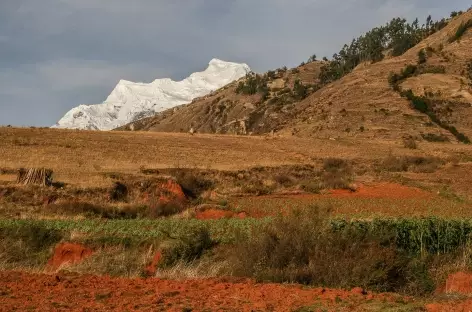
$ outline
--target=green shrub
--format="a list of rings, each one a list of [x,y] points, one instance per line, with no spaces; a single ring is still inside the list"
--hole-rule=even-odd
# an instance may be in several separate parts
[[[345,160],[337,158],[326,158],[323,163],[323,171],[321,176],[322,180],[322,184],[324,188],[333,189],[344,189],[349,188],[349,185],[352,180],[352,168],[350,164]]]
[[[472,141],[464,134],[458,131],[455,127],[442,122],[433,110],[434,104],[432,100],[425,97],[419,96],[414,95],[411,89],[407,90],[400,91],[400,96],[407,98],[410,102],[413,109],[417,110],[422,113],[426,114],[431,120],[434,123],[446,130],[447,130],[456,137],[457,140],[463,143],[468,144]]]
[[[389,156],[384,159],[380,165],[380,169],[392,172],[412,171],[415,172],[433,172],[437,170],[445,162],[440,159],[435,157],[408,156],[407,156]]]
[[[444,136],[443,134],[427,133],[426,134],[422,134],[422,138],[427,141],[430,142],[448,142],[450,141],[448,137]]]
[[[293,97],[297,100],[299,101],[304,99],[307,97],[308,93],[308,87],[302,84],[302,83],[298,78],[296,81],[295,79],[293,90]]]
[[[169,267],[179,262],[191,262],[200,258],[204,253],[212,248],[216,245],[216,242],[211,238],[210,233],[207,228],[199,227],[186,234],[179,237],[173,241],[171,245],[163,249],[162,254],[162,259],[159,265],[162,267]]]
[[[449,38],[449,42],[451,43],[455,41],[458,41],[469,28],[472,27],[472,19],[470,20],[469,20],[465,23],[461,23],[456,31],[456,33],[452,36]]]
[[[304,190],[306,192],[315,194],[319,194],[323,188],[323,184],[319,181],[315,180],[306,180],[308,181],[303,181],[300,185],[303,191]]]
[[[263,94],[267,94],[268,90],[267,83],[268,76],[263,76],[253,73],[248,73],[244,81],[240,81],[236,89],[236,93],[240,94],[253,95],[259,93]]]
[[[126,185],[120,182],[115,182],[113,186],[110,190],[109,192],[109,196],[110,200],[115,201],[126,201],[128,194],[128,189]]]
[[[210,189],[214,186],[214,182],[211,180],[206,178],[196,170],[188,169],[172,169],[171,174],[176,177],[177,182],[182,188],[184,192],[187,196],[196,198],[205,191]]]
[[[427,65],[419,68],[419,74],[431,73],[436,74],[444,74],[446,73],[446,69],[444,66],[440,65]]]
[[[294,182],[294,181],[290,175],[281,173],[274,176],[274,180],[279,184],[285,187],[288,187],[293,186]]]
[[[427,57],[426,53],[424,49],[421,49],[418,53],[418,64],[420,65],[426,63],[427,59]]]
[[[247,240],[239,242],[232,250],[232,254],[229,258],[232,264],[233,275],[239,276],[252,277],[259,281],[298,283],[320,286],[342,288],[351,288],[355,286],[378,291],[401,291],[405,289],[415,289],[415,293],[427,293],[433,290],[427,270],[415,264],[415,259],[396,247],[394,229],[371,232],[365,232],[353,226],[346,226],[330,232],[330,226],[323,214],[313,212],[296,212],[287,217],[278,217],[273,222],[255,230],[252,236]],[[418,282],[424,279],[428,282]]]
[[[37,224],[22,224],[16,227],[0,227],[0,262],[8,268],[18,269],[18,267],[30,267],[37,268],[43,266],[46,262],[50,255],[50,249],[63,238],[63,232],[57,229],[49,229],[45,226]]]

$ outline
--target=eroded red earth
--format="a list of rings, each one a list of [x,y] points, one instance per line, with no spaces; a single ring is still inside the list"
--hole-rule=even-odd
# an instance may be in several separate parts
[[[208,210],[201,211],[197,211],[196,214],[196,219],[203,220],[219,219],[228,218],[238,218],[242,219],[246,217],[246,213],[245,212],[241,212],[237,213],[232,211],[219,209],[206,209]]]
[[[111,311],[249,311],[293,311],[301,307],[324,307],[330,310],[342,302],[347,311],[356,311],[359,305],[374,300],[387,302],[396,300],[393,294],[378,294],[368,293],[356,288],[351,291],[347,291],[276,284],[258,284],[248,279],[210,279],[177,281],[152,278],[141,279],[112,278],[104,276],[86,276],[59,274],[32,274],[21,272],[0,272],[0,311]]]
[[[84,259],[92,254],[92,250],[83,245],[70,243],[63,243],[56,246],[52,258],[48,262],[48,269],[55,270],[65,265],[78,263]]]

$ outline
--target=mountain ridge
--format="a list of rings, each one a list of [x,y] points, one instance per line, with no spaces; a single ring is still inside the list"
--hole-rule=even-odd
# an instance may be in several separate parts
[[[188,77],[179,81],[174,81],[170,78],[156,79],[150,83],[134,82],[121,79],[103,103],[99,104],[86,105],[82,104],[69,110],[52,128],[60,128],[82,129],[93,130],[110,130],[142,118],[176,106],[191,102],[194,98],[206,95],[246,75],[250,70],[249,65],[224,61],[214,58],[209,63],[205,71],[193,73]]]

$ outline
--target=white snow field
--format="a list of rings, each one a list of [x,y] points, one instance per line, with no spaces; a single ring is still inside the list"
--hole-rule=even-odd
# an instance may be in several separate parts
[[[137,120],[179,105],[190,103],[195,98],[206,95],[246,75],[250,70],[249,65],[222,61],[218,59],[212,59],[206,71],[194,73],[181,81],[174,81],[168,78],[157,79],[150,83],[137,83],[121,80],[108,97],[102,104],[88,105],[81,105],[70,110],[52,128],[59,128],[98,130],[111,130]]]

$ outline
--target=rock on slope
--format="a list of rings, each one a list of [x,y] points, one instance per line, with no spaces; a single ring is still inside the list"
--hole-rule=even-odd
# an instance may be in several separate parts
[[[72,109],[52,127],[59,128],[64,128],[98,130],[109,130],[119,127],[128,123],[154,114],[176,106],[191,102],[194,98],[203,96],[245,76],[250,70],[248,65],[222,61],[214,58],[205,71],[191,74],[188,78],[177,82],[167,78],[163,79],[158,79],[148,84],[144,83],[137,83],[121,80],[103,104],[89,105],[81,105]]]

